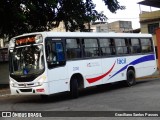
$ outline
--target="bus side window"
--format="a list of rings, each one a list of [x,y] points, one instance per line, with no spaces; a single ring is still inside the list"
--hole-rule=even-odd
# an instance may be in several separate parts
[[[96,57],[101,55],[99,53],[98,42],[96,38],[85,38],[84,41],[83,50],[84,48],[84,57]]]
[[[110,39],[110,46],[109,44],[110,47],[111,55],[115,55],[116,53],[115,44],[114,39]]]
[[[130,39],[125,39],[125,45],[126,45],[125,49],[125,53],[128,54],[131,52],[131,43]]]
[[[111,54],[111,50],[109,44],[110,46],[110,39],[108,38],[101,38],[99,39],[100,47],[100,51],[102,56],[112,55]]]
[[[140,45],[139,40],[138,38],[131,38],[131,53],[141,53],[141,49]]]
[[[80,43],[80,39],[76,38],[67,38],[66,41],[66,49],[67,57],[69,60],[72,59],[81,58],[82,54],[81,55]]]
[[[141,43],[142,51],[144,53],[153,52],[152,45],[152,43],[151,39],[147,38],[142,38],[140,39]]]

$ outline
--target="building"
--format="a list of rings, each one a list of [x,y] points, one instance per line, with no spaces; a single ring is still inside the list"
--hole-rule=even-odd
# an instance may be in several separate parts
[[[90,31],[89,28],[88,23],[85,24],[86,29],[85,29],[86,31],[95,32],[114,32],[118,33],[127,32],[131,32],[133,31],[132,26],[132,22],[130,21],[116,21],[114,22],[109,23],[107,22],[97,22],[90,24]],[[63,32],[67,31],[65,29],[64,23],[62,22],[60,22],[59,26],[56,28],[54,28],[50,31],[59,32]],[[78,29],[77,32],[79,31]]]
[[[117,21],[109,23],[109,30],[112,31],[121,33],[126,32],[132,31],[133,30],[132,27],[132,22],[130,21]]]
[[[109,30],[109,26],[107,22],[94,22],[96,23],[92,23],[91,28],[91,32],[111,32]]]
[[[56,32],[66,32],[66,31],[65,27],[64,22],[60,22],[58,27],[51,29],[51,31]]]
[[[156,53],[157,51],[157,42],[156,35],[155,33],[156,29],[160,27],[160,10],[154,11],[153,12],[151,8],[150,11],[144,11],[141,9],[141,5],[149,6],[150,8],[153,7],[160,8],[160,0],[144,0],[138,3],[140,6],[140,16],[139,14],[140,21],[141,33],[149,33],[153,35],[153,39],[155,44]],[[159,63],[158,65],[158,69],[160,67]],[[157,60],[158,58],[158,53],[157,55]]]
[[[132,32],[133,31],[132,26],[132,22],[130,21],[116,21],[114,22],[109,23],[105,22],[97,22],[92,24],[91,27],[92,32],[114,32],[119,33],[128,32]]]

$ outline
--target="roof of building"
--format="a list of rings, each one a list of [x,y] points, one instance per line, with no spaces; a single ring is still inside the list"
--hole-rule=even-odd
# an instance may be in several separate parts
[[[160,0],[144,0],[140,2],[137,3],[141,5],[146,5],[147,6],[160,8]]]

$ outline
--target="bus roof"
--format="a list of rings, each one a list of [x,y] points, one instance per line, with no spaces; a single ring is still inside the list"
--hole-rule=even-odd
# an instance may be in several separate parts
[[[150,34],[132,33],[105,33],[89,32],[55,32],[49,31],[51,32],[42,32],[28,33],[18,36],[14,37],[14,38],[26,36],[31,35],[35,35],[40,34],[44,37],[152,37],[152,35]]]

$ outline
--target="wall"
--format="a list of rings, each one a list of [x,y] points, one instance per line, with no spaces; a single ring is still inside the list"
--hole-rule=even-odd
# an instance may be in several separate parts
[[[148,12],[144,12],[139,15],[140,19],[141,33],[148,33],[149,32],[148,27],[149,24],[159,23],[159,28],[160,26],[160,10],[156,11]],[[155,33],[151,34],[153,35],[153,39],[155,46],[156,48],[157,46],[157,41],[156,34]],[[158,68],[160,68],[160,66],[158,62],[158,58],[157,61]],[[157,57],[160,59],[160,56]]]
[[[9,67],[8,62],[0,62],[0,85],[5,84],[9,84]]]

